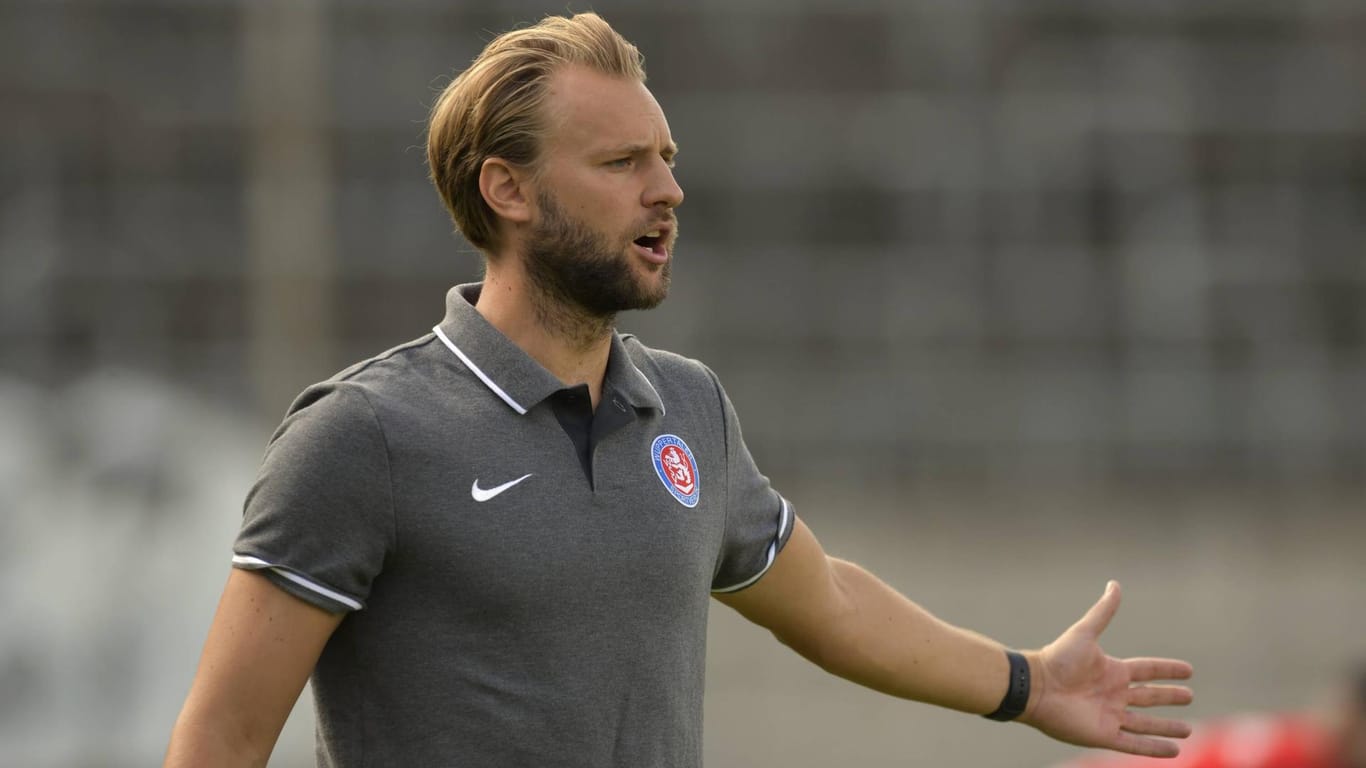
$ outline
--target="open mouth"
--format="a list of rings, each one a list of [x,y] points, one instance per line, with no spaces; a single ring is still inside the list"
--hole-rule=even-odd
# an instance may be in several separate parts
[[[658,235],[646,235],[638,238],[633,242],[637,245],[649,250],[654,251],[662,250],[663,244],[663,234]]]
[[[637,238],[633,242],[639,251],[648,259],[657,263],[661,263],[667,260],[668,256],[667,245],[669,232],[661,228],[649,232]]]

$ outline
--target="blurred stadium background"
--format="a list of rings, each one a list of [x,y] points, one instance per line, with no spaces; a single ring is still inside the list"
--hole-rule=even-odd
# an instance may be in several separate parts
[[[604,0],[591,5],[639,46],[682,151],[677,175],[687,193],[673,298],[658,311],[621,320],[651,343],[706,360],[720,373],[741,413],[753,452],[834,553],[861,561],[941,615],[1021,646],[1038,646],[1083,612],[1111,576],[1126,584],[1126,604],[1108,637],[1111,652],[1180,655],[1197,664],[1196,717],[1307,706],[1366,646],[1366,17],[1361,0],[955,0],[745,0],[666,4]],[[431,327],[449,285],[477,278],[477,256],[456,236],[423,175],[425,107],[493,34],[566,7],[543,2],[4,0],[0,13],[0,766],[130,766],[156,763],[188,685],[222,580],[243,497],[269,433],[300,387]],[[713,615],[706,745],[710,766],[1042,766],[1077,754],[1026,731],[892,700],[829,679],[721,609]],[[310,704],[303,699],[272,764],[311,765]]]

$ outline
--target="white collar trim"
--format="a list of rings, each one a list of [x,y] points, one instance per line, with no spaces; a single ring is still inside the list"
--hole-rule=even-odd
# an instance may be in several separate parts
[[[516,401],[487,375],[448,337],[439,326],[433,326],[433,331],[446,347],[450,349],[488,388],[522,416],[528,411]]]

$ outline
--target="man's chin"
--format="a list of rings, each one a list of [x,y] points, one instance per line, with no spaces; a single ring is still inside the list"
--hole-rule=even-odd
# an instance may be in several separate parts
[[[671,281],[670,266],[667,262],[657,270],[651,272],[641,286],[640,295],[641,300],[638,309],[646,310],[655,308],[667,298]]]
[[[577,302],[582,310],[594,316],[609,317],[623,311],[640,311],[653,309],[661,304],[667,296],[669,287],[668,279],[656,283],[652,282],[637,281],[630,290],[620,290],[610,293],[601,293],[591,296],[580,295]]]
[[[635,309],[643,311],[651,310],[659,306],[667,297],[667,291],[663,291],[644,298]]]
[[[640,311],[650,310],[659,306],[667,298],[668,288],[666,284],[649,290],[642,289],[628,301],[622,303],[622,310],[627,311],[635,310]]]

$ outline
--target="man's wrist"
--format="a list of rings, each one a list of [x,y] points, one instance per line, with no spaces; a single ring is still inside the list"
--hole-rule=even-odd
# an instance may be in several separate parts
[[[984,715],[988,719],[1004,722],[1017,719],[1025,713],[1031,698],[1031,683],[1032,673],[1031,666],[1025,655],[1020,652],[1007,649],[1005,653],[1008,661],[1008,683],[1006,691],[998,707],[993,711]]]
[[[1017,719],[1017,721],[1031,723],[1039,702],[1044,694],[1047,683],[1041,651],[1036,650],[1020,651],[1029,665],[1031,684],[1030,691],[1025,710]]]

